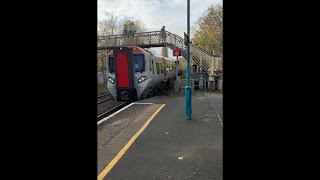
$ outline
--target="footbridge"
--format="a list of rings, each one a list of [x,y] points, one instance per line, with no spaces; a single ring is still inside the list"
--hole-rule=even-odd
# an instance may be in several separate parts
[[[138,46],[143,48],[160,47],[167,47],[173,50],[177,49],[181,51],[184,58],[187,58],[187,46],[185,46],[183,38],[179,36],[168,31],[165,31],[165,35],[160,31],[153,31],[147,32],[136,33],[130,36],[122,35],[97,36],[97,44],[98,42],[97,50],[113,49],[114,47],[133,46]],[[222,74],[222,57],[219,57],[193,44],[191,44],[190,58],[190,62],[194,65],[196,65],[202,69],[202,70],[206,71],[212,75],[217,75]]]

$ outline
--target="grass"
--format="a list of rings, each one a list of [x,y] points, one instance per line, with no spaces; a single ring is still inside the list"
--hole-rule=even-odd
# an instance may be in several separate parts
[[[108,93],[107,85],[106,84],[105,84],[98,85],[98,89],[97,87],[98,93],[97,91],[98,95],[99,95],[103,94]]]

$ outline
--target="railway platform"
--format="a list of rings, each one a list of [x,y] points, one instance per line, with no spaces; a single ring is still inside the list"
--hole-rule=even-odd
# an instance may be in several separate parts
[[[223,155],[222,150],[223,115],[222,108],[222,94],[219,94],[200,91],[196,91],[192,97],[192,113],[191,120],[185,120],[184,97],[176,95],[166,95],[158,96],[130,104],[124,108],[104,119],[98,122],[97,165],[97,173],[98,179],[108,179],[112,180],[123,179],[137,180],[146,179],[222,179],[223,166],[222,159]]]

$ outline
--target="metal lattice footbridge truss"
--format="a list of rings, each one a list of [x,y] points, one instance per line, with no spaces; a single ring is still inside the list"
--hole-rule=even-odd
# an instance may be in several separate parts
[[[98,45],[97,50],[113,49],[114,47],[133,46],[138,46],[143,48],[158,47],[167,47],[173,50],[181,50],[183,58],[187,58],[187,46],[185,46],[183,38],[175,34],[166,31],[164,36],[163,32],[159,31],[148,32],[136,33],[130,36],[119,35],[99,36],[97,37]],[[214,72],[214,74],[218,73],[222,73],[222,58],[207,52],[201,48],[192,44],[190,46],[191,48],[190,59],[192,63],[200,67],[204,70],[210,72]]]

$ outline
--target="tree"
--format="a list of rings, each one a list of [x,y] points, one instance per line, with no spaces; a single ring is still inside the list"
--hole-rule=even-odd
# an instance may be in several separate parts
[[[130,37],[134,36],[135,33],[142,32],[146,30],[145,24],[140,19],[134,20],[130,20],[126,18],[124,18],[120,23],[120,27],[122,27],[122,34],[126,36],[132,36]]]
[[[102,51],[98,51],[97,54],[97,71],[104,72],[105,69],[106,71],[106,61],[105,63],[106,57],[105,52],[101,50]]]
[[[99,21],[98,23],[97,32],[98,36],[105,36],[118,34],[122,34],[132,36],[136,33],[138,32],[142,32],[146,30],[145,25],[140,19],[133,20],[129,20],[127,17],[119,18],[121,17],[115,15],[115,13],[105,13],[105,16],[106,15],[104,19]],[[97,54],[97,70],[103,72],[103,70],[106,70],[107,66],[105,62],[105,60],[107,56],[108,51],[99,51],[101,52]],[[106,41],[98,41],[99,45],[104,45],[100,43],[106,43]]]
[[[185,58],[181,56],[179,58],[178,56],[179,65],[179,69],[186,70],[187,65],[187,61],[186,58]]]
[[[119,17],[114,14],[115,13],[110,13],[110,15],[106,13],[106,18],[101,21],[99,21],[98,31],[98,35],[101,36],[114,35],[116,32],[117,28],[119,25]]]
[[[120,24],[121,24],[120,27],[122,27],[122,34],[124,38],[124,43],[130,45],[130,44],[133,45],[136,43],[137,43],[138,39],[134,37],[135,33],[146,31],[144,30],[146,29],[144,24],[140,19],[134,20],[129,20],[126,18],[124,18]]]
[[[116,33],[119,26],[119,20],[120,18],[113,13],[105,13],[106,16],[104,20],[99,21],[99,25],[97,28],[97,32],[98,36],[102,36],[113,35]],[[106,78],[104,72],[106,69],[107,68],[105,60],[107,56],[108,51],[99,51],[101,52],[97,53],[97,71],[99,71],[103,73],[103,78],[105,82]],[[104,43],[104,41],[97,41],[100,43]]]
[[[223,8],[221,3],[214,5],[210,5],[206,12],[204,13],[202,17],[200,17],[193,28],[194,37],[192,39],[192,43],[204,49],[209,52],[213,52],[211,51],[214,50],[216,55],[218,55],[222,56],[223,52]]]

